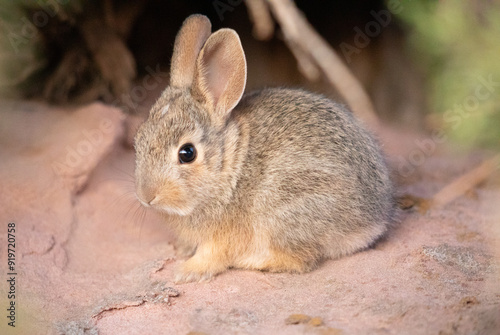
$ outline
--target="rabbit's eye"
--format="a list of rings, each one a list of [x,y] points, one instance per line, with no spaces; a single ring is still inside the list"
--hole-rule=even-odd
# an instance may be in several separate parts
[[[196,150],[193,144],[189,143],[188,144],[184,144],[180,149],[178,154],[179,158],[179,162],[182,164],[185,163],[189,163],[193,162],[196,158]]]

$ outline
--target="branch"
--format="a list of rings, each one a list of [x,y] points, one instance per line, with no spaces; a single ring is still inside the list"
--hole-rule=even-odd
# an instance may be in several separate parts
[[[461,176],[446,186],[433,196],[429,201],[429,206],[433,208],[439,208],[449,203],[458,197],[464,194],[475,186],[479,184],[486,179],[496,170],[497,170],[500,163],[500,154],[499,154],[490,159],[486,160],[477,167]]]
[[[274,22],[272,18],[265,0],[246,0],[245,2],[247,7],[250,19],[254,25],[253,34],[256,39],[263,40],[267,40],[271,39],[274,33]]]
[[[372,102],[360,83],[347,67],[329,44],[317,33],[304,16],[297,8],[291,0],[266,0],[284,35],[285,41],[293,53],[298,62],[300,71],[310,80],[315,80],[323,73],[331,85],[335,87],[355,114],[369,125],[376,128],[379,124]],[[256,16],[254,7],[259,7],[262,13],[263,0],[246,0],[251,18],[255,25],[257,30],[263,29],[256,26],[263,27],[268,26],[266,15]]]

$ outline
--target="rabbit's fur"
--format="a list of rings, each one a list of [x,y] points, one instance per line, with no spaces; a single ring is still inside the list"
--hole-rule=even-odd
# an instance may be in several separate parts
[[[209,20],[199,14],[186,19],[176,39],[171,72],[171,85],[165,90],[152,109],[149,118],[139,129],[135,139],[136,155],[136,194],[142,204],[165,213],[178,235],[179,252],[190,257],[178,270],[176,281],[192,281],[208,279],[230,267],[261,270],[302,272],[312,270],[322,258],[335,258],[350,254],[369,246],[385,232],[394,215],[395,205],[389,173],[379,148],[375,141],[346,108],[323,97],[300,90],[282,89],[266,89],[242,96],[246,80],[246,61],[238,36],[233,30],[222,29],[212,34]],[[178,151],[184,143],[192,143],[197,151],[196,159],[190,163],[181,164]]]

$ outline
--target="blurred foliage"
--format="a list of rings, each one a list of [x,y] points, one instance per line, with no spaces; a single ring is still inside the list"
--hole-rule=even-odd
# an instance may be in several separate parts
[[[426,76],[428,97],[431,110],[436,121],[433,125],[446,130],[449,136],[464,146],[483,146],[500,148],[500,1],[496,0],[489,1],[475,0],[471,1],[451,0],[442,1],[430,0],[401,0],[402,8],[398,16],[409,28],[410,42],[415,60],[422,68]]]
[[[47,0],[34,1],[30,0],[0,0],[0,96],[10,96],[29,89],[28,86],[35,82],[35,78],[47,70],[48,56],[39,29],[47,28],[49,20],[56,18],[62,21],[72,21],[76,15],[81,12],[81,1],[57,0],[59,1]]]
[[[41,53],[38,37],[31,25],[26,23],[27,18],[24,9],[20,4],[13,1],[4,0],[0,0],[0,87],[2,94],[11,93],[16,87],[24,82],[34,72],[46,65],[45,61]]]

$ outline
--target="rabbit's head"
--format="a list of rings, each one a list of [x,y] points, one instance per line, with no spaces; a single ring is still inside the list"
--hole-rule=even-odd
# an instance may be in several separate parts
[[[238,35],[233,30],[223,29],[211,34],[211,24],[205,16],[193,15],[186,19],[176,38],[171,66],[170,86],[166,89],[153,107],[147,120],[140,127],[135,138],[136,160],[136,195],[142,204],[170,214],[189,215],[197,208],[210,207],[214,200],[225,202],[231,197],[231,190],[234,186],[238,167],[237,160],[238,154],[239,128],[230,118],[231,112],[241,99],[246,84],[246,61]]]

